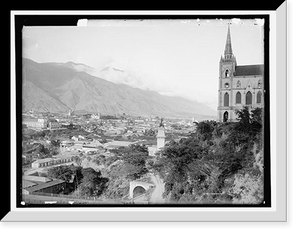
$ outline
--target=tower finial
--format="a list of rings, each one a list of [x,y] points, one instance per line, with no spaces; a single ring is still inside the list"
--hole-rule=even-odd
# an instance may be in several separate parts
[[[163,118],[161,118],[161,123],[160,121],[159,127],[164,127],[163,120]]]

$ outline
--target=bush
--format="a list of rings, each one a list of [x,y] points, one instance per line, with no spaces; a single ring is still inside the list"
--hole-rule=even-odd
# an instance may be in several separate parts
[[[238,204],[258,204],[262,203],[264,198],[263,189],[263,175],[257,176],[247,173],[245,174],[236,174],[234,178],[234,182],[232,186],[229,190],[229,194],[233,197],[232,202]]]
[[[211,140],[212,136],[213,136],[213,132],[217,123],[214,121],[203,121],[201,122],[195,122],[196,126],[196,133],[199,139],[200,138],[202,140]]]
[[[81,195],[88,196],[100,196],[105,190],[107,188],[108,178],[101,177],[101,173],[100,171],[96,171],[92,168],[84,168],[81,170],[83,177],[81,184],[79,186],[79,191]]]
[[[164,196],[168,196],[170,200],[175,202],[192,201],[199,203],[260,203],[263,197],[263,182],[262,171],[263,167],[262,140],[262,125],[261,121],[262,109],[255,109],[250,111],[246,108],[237,112],[238,116],[238,122],[234,123],[217,123],[213,121],[205,121],[197,123],[196,133],[187,138],[176,141],[172,141],[161,151],[162,155],[157,157],[157,161],[153,165],[153,169],[158,172],[165,182],[165,191]]]
[[[93,160],[93,164],[94,163],[99,166],[100,165],[104,165],[106,161],[106,159],[104,155],[98,155],[100,156],[95,156]]]

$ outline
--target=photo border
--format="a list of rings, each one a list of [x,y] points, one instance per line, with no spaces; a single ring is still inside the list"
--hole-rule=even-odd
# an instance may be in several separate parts
[[[186,220],[185,213],[194,212],[204,212],[196,209],[206,209],[204,210],[206,213],[209,212],[220,212],[219,217],[223,215],[223,212],[226,212],[226,210],[234,212],[230,210],[233,209],[235,210],[233,211],[240,212],[242,216],[245,211],[263,211],[267,212],[274,211],[274,207],[270,208],[218,208],[156,208],[148,208],[150,207],[144,208],[100,208],[105,210],[100,211],[105,212],[105,216],[104,220],[106,221],[110,221],[110,219],[115,218],[112,220],[123,218],[124,220],[128,220],[128,217],[122,217],[124,211],[125,213],[127,209],[130,214],[130,210],[132,212],[140,212],[137,214],[139,214],[144,216],[133,216],[130,220],[135,218],[139,221],[141,219],[147,219],[153,220],[154,217],[151,217],[153,211],[154,212],[159,212],[161,216],[162,214],[160,213],[169,213],[169,212],[174,215],[174,212],[180,212],[182,216],[181,219]],[[29,212],[36,212],[38,211],[40,215],[46,216],[42,218],[48,218],[58,209],[56,208],[48,208],[44,210],[48,210],[47,211],[43,211],[44,209],[40,210],[42,208],[30,208],[26,208],[28,213]],[[270,88],[271,104],[270,111],[272,115],[274,111],[274,103],[272,101],[274,97],[274,90],[272,94],[272,88],[276,88],[276,92],[278,88],[277,84],[276,85],[271,80],[270,82]],[[271,20],[273,24],[270,29],[271,33],[274,37],[274,31],[275,31],[274,27],[275,15],[274,13],[268,13],[266,14],[270,14]],[[271,136],[271,141],[272,147],[271,152],[274,151],[274,135],[273,137],[274,132],[272,128],[273,125],[274,127],[274,121],[273,123],[271,119],[271,131],[272,129],[273,133]],[[274,49],[274,42],[271,42],[275,39],[273,38],[270,43],[270,50],[271,48],[270,54],[274,55],[272,50]],[[74,212],[73,208],[65,208],[65,212],[67,213],[71,212],[70,213]],[[118,214],[114,213],[112,214],[117,214],[113,217],[110,217],[108,212],[118,212]],[[83,214],[88,211],[81,210],[84,208],[76,208],[82,214]],[[23,208],[11,207],[17,211],[24,211]],[[271,55],[270,59],[270,63],[274,65],[274,59]],[[270,69],[270,76],[275,75],[274,73],[274,69],[273,67],[271,71]],[[168,220],[169,217],[162,216],[162,220]],[[273,172],[272,174],[272,186],[273,186],[275,182],[273,179]],[[89,211],[93,211],[96,212],[93,208],[88,208]],[[273,160],[271,168],[275,166]],[[200,217],[202,216],[198,217],[197,216],[197,220],[202,218]],[[191,220],[195,220],[193,218],[189,217]],[[225,18],[222,14],[221,18]],[[273,191],[275,187],[272,187],[272,191]],[[64,211],[58,210],[60,213]],[[35,219],[40,220],[41,217]],[[155,221],[159,218],[155,217]],[[178,219],[175,215],[175,220]],[[16,206],[13,203],[12,204],[12,206]],[[237,217],[240,218],[244,218],[243,216],[241,217]],[[199,12],[199,15],[201,15],[201,12]],[[286,99],[280,99],[284,101]],[[17,109],[18,107],[18,101],[17,103]],[[272,196],[272,202],[274,198]],[[187,212],[186,209],[190,209]],[[101,216],[97,218],[102,218],[102,217]],[[62,217],[65,218],[70,218],[68,217]],[[278,51],[278,47],[277,49],[276,53]],[[273,157],[273,152],[271,156]],[[279,159],[276,159],[276,163],[277,161]],[[76,215],[74,219],[76,220]],[[207,221],[204,217],[203,219]],[[269,37],[272,38],[272,35]],[[278,80],[275,82],[278,83]],[[276,115],[277,119],[279,118]],[[50,214],[46,214],[44,213],[49,213]],[[226,220],[226,217],[223,218]],[[236,14],[233,16],[237,16]],[[277,111],[276,107],[275,111]],[[148,212],[148,216],[146,215]],[[210,214],[210,213],[206,214],[207,215]],[[208,217],[205,218],[209,218],[209,215]],[[214,16],[214,14],[211,15]],[[278,33],[278,31],[275,32]],[[275,58],[278,59],[278,57]],[[277,147],[279,147],[278,144]],[[84,218],[86,218],[85,215]],[[58,219],[57,216],[56,219]],[[276,23],[278,22],[277,20]],[[16,60],[17,62],[17,57]],[[281,86],[280,89],[282,88]],[[276,149],[276,144],[275,147]]]

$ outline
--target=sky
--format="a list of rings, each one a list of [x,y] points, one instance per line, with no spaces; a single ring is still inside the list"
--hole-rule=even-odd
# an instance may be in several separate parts
[[[230,28],[232,47],[238,65],[257,64],[263,64],[263,23],[259,20],[241,20],[237,19],[227,20],[210,20],[192,19],[186,20],[103,20],[87,26],[59,27],[24,27],[22,32],[23,44],[23,57],[28,58],[40,63],[47,62],[58,62],[62,63],[70,61],[85,64],[94,68],[98,71],[108,66],[127,71],[130,76],[130,80],[120,77],[111,82],[124,83],[138,88],[156,91],[163,95],[180,96],[205,104],[216,110],[217,106],[219,67],[220,56],[224,53],[228,27],[230,23]]]

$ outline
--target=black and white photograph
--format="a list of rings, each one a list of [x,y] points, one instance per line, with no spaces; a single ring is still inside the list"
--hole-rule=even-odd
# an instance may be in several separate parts
[[[265,34],[270,27],[264,18],[238,17],[210,18],[198,16],[189,18],[151,19],[118,19],[80,20],[77,26],[24,26],[22,30],[22,150],[20,191],[20,206],[103,206],[168,206],[172,205],[215,206],[270,206],[270,152],[268,143],[269,117],[266,111],[268,95],[268,67],[264,48],[269,45]]]
[[[264,96],[264,19],[238,19],[210,20],[192,19],[187,20],[99,20],[86,26],[70,27],[24,27],[22,33],[22,172],[22,201],[26,204],[50,203],[99,204],[258,204],[264,203],[264,149],[263,138]]]

